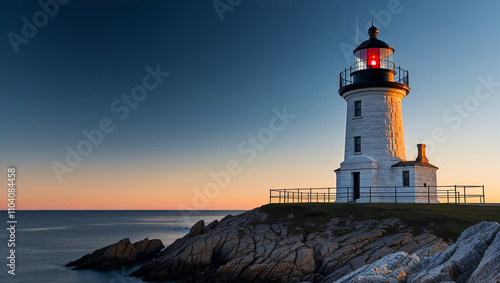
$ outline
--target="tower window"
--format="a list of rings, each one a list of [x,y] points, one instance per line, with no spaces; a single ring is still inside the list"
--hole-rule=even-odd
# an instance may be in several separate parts
[[[359,135],[358,137],[354,137],[354,152],[361,152],[361,138]]]
[[[403,186],[410,186],[410,184],[409,171],[405,171],[401,172],[403,173]]]
[[[354,116],[356,117],[360,117],[361,115],[361,101],[355,101],[355,111]]]

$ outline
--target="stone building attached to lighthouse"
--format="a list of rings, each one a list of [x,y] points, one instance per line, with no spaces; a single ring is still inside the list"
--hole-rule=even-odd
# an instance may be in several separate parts
[[[347,109],[344,160],[335,172],[337,177],[336,192],[336,202],[404,202],[408,203],[423,202],[437,202],[437,183],[436,172],[438,168],[429,163],[425,155],[425,145],[418,144],[418,157],[412,161],[406,161],[402,111],[401,102],[410,92],[408,71],[394,65],[394,49],[387,44],[377,38],[378,30],[373,25],[368,31],[370,38],[359,45],[354,51],[354,64],[340,74],[340,83],[339,94],[347,103]]]

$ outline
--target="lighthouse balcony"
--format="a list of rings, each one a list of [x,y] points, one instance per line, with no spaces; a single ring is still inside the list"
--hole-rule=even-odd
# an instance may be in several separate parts
[[[394,63],[388,60],[380,60],[377,66],[379,68],[372,68],[366,61],[359,61],[347,68],[339,74],[340,83],[339,84],[339,93],[343,94],[344,90],[358,87],[377,86],[386,86],[397,85],[401,87],[409,88],[409,72],[401,67],[395,67]]]

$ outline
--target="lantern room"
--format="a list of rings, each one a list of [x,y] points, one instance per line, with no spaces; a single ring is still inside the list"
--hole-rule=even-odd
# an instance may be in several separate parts
[[[394,62],[394,49],[383,41],[377,38],[378,33],[378,29],[372,25],[368,31],[369,39],[363,42],[353,50],[354,58],[354,64],[348,69],[341,73],[341,80],[340,84],[341,88],[345,86],[360,83],[393,82],[408,85],[408,72],[400,68],[401,67],[396,68]]]
[[[393,57],[394,51],[392,48],[378,47],[370,47],[364,49],[358,50],[354,53],[355,59],[355,65],[356,70],[373,69],[377,69],[381,68],[394,70],[394,62]]]
[[[394,57],[393,59],[394,49],[383,41],[377,39],[378,29],[372,25],[368,31],[370,38],[359,45],[353,52],[355,57],[354,70],[355,71],[370,69],[387,69],[394,70]]]

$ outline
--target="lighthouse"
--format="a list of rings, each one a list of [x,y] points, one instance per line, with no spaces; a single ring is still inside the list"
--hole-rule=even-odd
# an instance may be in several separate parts
[[[336,176],[336,202],[344,203],[349,202],[363,203],[374,202],[404,202],[408,203],[429,202],[437,202],[437,183],[436,172],[438,168],[430,163],[426,157],[424,144],[418,144],[418,155],[415,160],[408,161],[406,157],[403,124],[402,101],[410,92],[408,71],[394,65],[394,54],[395,50],[386,43],[378,39],[378,29],[372,25],[368,31],[369,38],[354,49],[354,64],[340,73],[339,95],[346,101],[347,105],[344,159],[339,168],[335,170]]]

